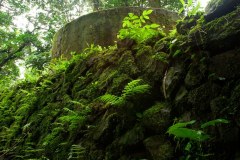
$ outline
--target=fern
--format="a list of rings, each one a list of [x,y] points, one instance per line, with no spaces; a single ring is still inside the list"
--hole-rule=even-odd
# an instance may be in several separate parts
[[[84,159],[85,158],[86,150],[85,148],[80,145],[72,145],[68,158],[68,160],[77,159]]]
[[[120,106],[124,104],[125,102],[125,101],[122,97],[114,96],[116,95],[107,94],[105,95],[104,95],[100,97],[101,101],[103,101],[105,103],[115,106]]]
[[[114,95],[108,94],[106,94],[100,97],[100,100],[105,103],[115,106],[121,106],[125,104],[129,98],[133,97],[139,94],[143,94],[149,92],[150,88],[150,86],[146,84],[142,84],[141,85],[142,81],[141,79],[137,79],[132,81],[127,84],[122,92],[121,96],[119,97]]]

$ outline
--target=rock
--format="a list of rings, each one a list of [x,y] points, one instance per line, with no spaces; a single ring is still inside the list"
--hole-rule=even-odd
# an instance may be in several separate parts
[[[181,34],[187,34],[191,29],[193,27],[197,25],[197,20],[201,18],[202,14],[203,13],[197,13],[196,15],[186,16],[183,21],[179,21],[176,26],[177,32]]]
[[[167,70],[163,79],[163,83],[162,88],[163,86],[164,97],[168,99],[169,98],[173,98],[171,97],[175,96],[177,90],[184,76],[183,75],[185,71],[184,70],[185,66],[184,63],[176,63]]]
[[[185,87],[186,86],[181,86],[178,92],[177,93],[176,97],[175,98],[175,102],[182,101],[182,99],[186,96],[188,92]]]
[[[226,108],[229,102],[227,98],[223,96],[219,96],[221,97],[218,97],[214,99],[210,102],[211,109],[213,117],[213,119],[218,119],[216,118],[223,117],[225,115],[226,117],[226,111],[230,111],[228,110],[230,109]]]
[[[167,54],[162,52],[161,55],[160,54],[154,54],[153,50],[151,46],[144,46],[139,50],[137,51],[136,56],[136,63],[138,67],[141,71],[141,73],[143,73],[142,77],[144,77],[141,79],[148,79],[152,81],[152,82],[161,80],[163,78],[165,69],[166,69],[167,65],[167,63],[161,60],[160,60],[156,57],[157,55],[161,56],[166,56],[167,58]],[[154,57],[155,55],[155,59]]]
[[[59,30],[54,37],[53,42],[52,53],[52,57],[55,58],[59,57],[62,55],[67,58],[71,57],[70,53],[73,52],[79,53],[85,48],[86,48],[91,44],[106,46],[114,45],[114,43],[117,39],[117,34],[122,25],[122,20],[131,12],[139,15],[146,9],[138,7],[126,7],[124,8],[118,8],[106,10],[101,11],[92,13],[82,16],[75,20],[69,23]],[[150,16],[151,21],[165,26],[165,30],[168,31],[173,28],[174,24],[175,24],[178,17],[177,13],[176,13],[162,9],[153,9],[154,11]]]
[[[137,125],[133,127],[133,129],[127,132],[121,137],[119,141],[119,145],[122,146],[126,147],[126,146],[130,147],[131,146],[138,145],[144,138],[144,130],[141,126]]]
[[[204,72],[203,74],[200,70],[200,66],[198,65],[191,65],[191,66],[186,76],[184,81],[187,88],[192,88],[200,84],[204,77]]]
[[[158,103],[153,106],[145,111],[144,111],[142,119],[142,125],[149,131],[153,131],[156,133],[165,133],[167,129],[171,122],[170,115],[170,107],[168,104],[164,103]]]
[[[130,50],[128,50],[124,52],[121,57],[118,61],[117,63],[118,65],[118,70],[120,73],[124,73],[130,76],[130,77],[134,77],[138,74],[140,73],[140,72],[135,62],[135,59]]]
[[[99,142],[102,145],[110,143],[114,138],[115,137],[115,133],[114,132],[120,120],[119,115],[116,113],[110,114],[107,112],[106,112],[102,119],[97,126],[96,130],[94,132],[93,138],[94,140]]]
[[[211,58],[209,67],[209,71],[210,73],[215,75],[220,80],[227,80],[236,78],[240,77],[240,71],[239,73],[240,63],[240,56],[239,51],[235,50],[230,50],[232,51],[228,51],[215,56]]]
[[[186,111],[190,109],[189,105],[188,104],[188,92],[185,86],[181,86],[177,93],[175,98],[174,103],[172,110],[172,114],[175,116],[178,116],[182,114]]]
[[[210,113],[210,101],[218,96],[221,89],[221,87],[215,84],[208,82],[210,83],[206,83],[197,88],[190,91],[188,95],[188,103],[192,106],[194,111],[196,115],[201,115],[206,116],[207,114],[204,115],[203,113]]]
[[[169,45],[167,40],[163,38],[163,39],[158,40],[155,44],[153,50],[154,48],[154,52],[167,52],[169,48]]]
[[[117,41],[117,48],[120,49],[120,48],[131,49],[133,45],[137,44],[136,43],[135,40],[134,40],[127,38],[122,40]]]
[[[234,114],[236,118],[236,122],[238,125],[239,128],[240,126],[240,107],[239,109],[240,103],[240,84],[238,84],[234,89],[230,98],[230,100],[229,107],[230,107],[232,112],[231,113],[233,116]]]
[[[240,45],[239,36],[240,38],[240,28],[239,13],[239,9],[236,9],[236,10],[228,14],[218,18],[210,22],[198,25],[191,30],[184,39],[180,40],[181,41],[185,42],[186,38],[188,39],[187,43],[186,43],[182,46],[183,48],[190,45],[192,49],[196,49],[197,50],[201,49],[209,51],[210,55],[211,56],[234,49]]]
[[[153,160],[169,160],[173,158],[174,150],[173,146],[171,144],[165,137],[158,135],[150,137],[145,140],[144,141],[145,146],[152,156]]]
[[[240,0],[211,0],[208,4],[205,9],[205,15],[206,13],[205,20],[208,22],[220,17],[227,14],[236,9],[239,4],[240,6]]]

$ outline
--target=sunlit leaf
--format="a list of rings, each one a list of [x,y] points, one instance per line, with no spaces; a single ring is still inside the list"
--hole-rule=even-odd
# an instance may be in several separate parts
[[[154,11],[152,10],[144,10],[143,12],[143,16],[145,16],[149,15]]]
[[[154,23],[149,26],[154,29],[160,27],[160,25]]]
[[[184,7],[185,5],[185,1],[183,0],[179,0]]]

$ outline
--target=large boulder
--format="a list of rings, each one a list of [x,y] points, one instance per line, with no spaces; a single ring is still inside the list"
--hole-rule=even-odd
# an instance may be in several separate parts
[[[82,16],[66,25],[57,32],[53,40],[52,57],[55,58],[62,56],[69,58],[71,52],[81,52],[83,49],[88,47],[88,45],[93,44],[97,45],[106,46],[113,45],[117,38],[117,34],[122,25],[122,21],[130,12],[135,14],[140,15],[145,8],[133,7],[127,7],[123,8],[118,8],[96,12],[91,13],[87,15]],[[154,11],[150,16],[151,22],[157,23],[165,26],[165,30],[167,31],[173,28],[178,17],[176,13],[162,9],[153,9]]]
[[[240,0],[211,0],[208,4],[205,9],[205,13],[206,15],[205,17],[206,21],[210,21],[220,17],[227,14],[236,9],[239,4],[240,4]]]
[[[209,72],[218,78],[218,79],[222,80],[238,78],[240,77],[239,67],[240,69],[240,62],[239,64],[240,58],[239,51],[237,50],[231,50],[226,52],[225,52],[212,57],[210,63],[209,68]]]

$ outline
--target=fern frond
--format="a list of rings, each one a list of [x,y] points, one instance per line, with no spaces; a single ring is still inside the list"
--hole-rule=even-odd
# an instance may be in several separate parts
[[[140,79],[136,79],[138,80],[134,80],[127,84],[128,85],[124,88],[123,92],[122,97],[126,97],[125,98],[133,96],[138,94],[142,94],[148,92],[149,92],[150,88],[150,86],[146,84],[143,84],[141,85],[142,80]]]
[[[70,152],[68,155],[69,155],[68,160],[77,159],[83,159],[85,157],[86,153],[86,149],[80,145],[72,145]]]
[[[148,85],[140,85],[138,86],[137,86],[133,88],[127,92],[122,95],[125,97],[129,97],[139,94],[141,94],[149,92],[150,88],[150,86]]]
[[[136,79],[138,80],[134,80],[128,83],[125,87],[123,91],[123,94],[126,93],[130,92],[133,88],[141,84],[142,80],[140,79]]]
[[[115,106],[119,106],[125,103],[125,101],[122,97],[114,96],[116,95],[107,94],[102,96],[101,95],[100,99],[102,102],[111,104],[111,105]]]
[[[110,104],[114,106],[121,106],[125,104],[127,102],[128,98],[134,96],[138,94],[142,94],[150,91],[150,86],[146,84],[142,84],[141,85],[142,81],[141,79],[137,79],[132,81],[127,84],[122,92],[122,95],[119,97],[114,95],[108,94],[106,94],[100,97],[100,99],[102,102]]]
[[[63,110],[71,114],[76,115],[78,114],[74,111],[68,108],[64,107]]]

